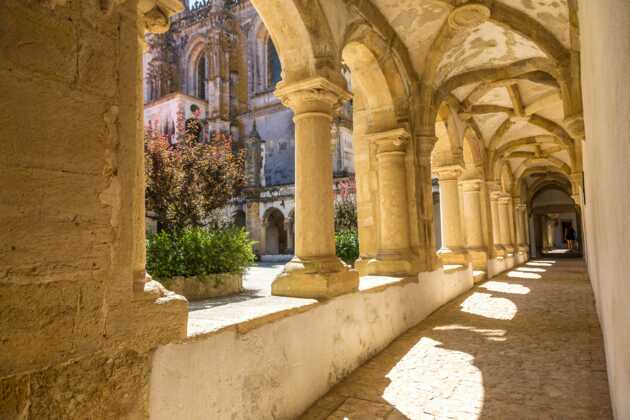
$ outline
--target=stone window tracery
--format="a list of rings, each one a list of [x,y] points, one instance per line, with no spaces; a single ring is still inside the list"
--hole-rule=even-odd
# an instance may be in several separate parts
[[[270,88],[274,88],[276,84],[281,80],[281,65],[277,51],[274,44],[270,37],[269,37],[267,41],[267,45],[268,81],[267,86]]]

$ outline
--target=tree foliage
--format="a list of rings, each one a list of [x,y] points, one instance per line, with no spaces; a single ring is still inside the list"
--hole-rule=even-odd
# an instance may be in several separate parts
[[[356,191],[354,179],[349,179],[338,182],[338,196],[335,202],[335,229],[336,255],[347,263],[352,265],[359,256],[358,226],[356,196]]]
[[[245,151],[234,152],[231,137],[218,132],[206,143],[200,143],[192,136],[186,135],[175,145],[170,144],[165,137],[157,135],[149,127],[145,132],[146,207],[155,213],[160,228],[176,232],[186,227],[202,227],[208,224],[214,211],[223,207],[235,196],[244,185],[245,179],[244,163],[245,159]]]
[[[357,230],[358,227],[356,196],[356,191],[354,179],[349,179],[338,182],[338,197],[335,202],[335,232],[342,232],[348,230]]]

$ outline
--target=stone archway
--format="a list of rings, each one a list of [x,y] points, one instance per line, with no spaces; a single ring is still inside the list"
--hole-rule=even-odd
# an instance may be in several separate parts
[[[263,227],[265,235],[264,254],[269,255],[275,255],[286,254],[287,250],[287,239],[285,223],[285,218],[281,211],[275,208],[267,210],[263,219]]]
[[[532,197],[530,205],[531,211],[530,222],[531,228],[531,251],[534,256],[539,256],[555,254],[574,254],[581,251],[583,239],[581,217],[578,207],[567,191],[560,186],[555,184],[540,188]],[[566,241],[569,227],[575,232],[576,241],[572,249]]]

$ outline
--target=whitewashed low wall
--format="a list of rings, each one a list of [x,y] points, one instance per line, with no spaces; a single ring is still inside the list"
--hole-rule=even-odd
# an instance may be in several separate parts
[[[342,296],[323,303],[316,303],[304,310],[260,325],[241,334],[238,328],[230,328],[205,337],[198,337],[187,342],[166,345],[156,351],[151,372],[150,413],[152,419],[288,419],[297,417],[334,385],[408,329],[421,321],[443,304],[473,287],[472,269],[447,272],[440,270],[430,273],[421,273],[418,281],[400,281],[392,285],[378,287]]]

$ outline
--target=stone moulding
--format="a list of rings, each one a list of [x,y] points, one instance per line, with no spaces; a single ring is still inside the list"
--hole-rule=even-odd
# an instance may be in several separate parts
[[[190,277],[177,276],[172,278],[159,280],[167,289],[185,297],[190,301],[202,300],[214,297],[220,297],[240,293],[243,289],[243,275],[239,273],[224,273],[220,274],[213,274]]]

